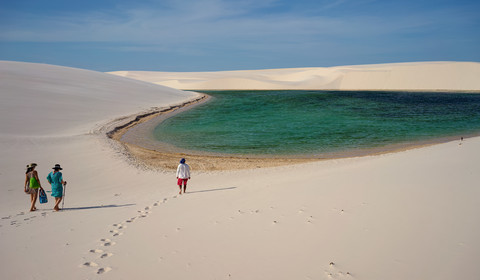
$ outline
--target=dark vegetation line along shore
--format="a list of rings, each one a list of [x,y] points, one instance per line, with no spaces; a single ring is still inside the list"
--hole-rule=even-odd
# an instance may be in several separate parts
[[[147,117],[149,119],[161,114],[172,112],[183,107],[202,101],[209,96],[203,94],[202,96],[193,100],[188,101],[178,105],[171,106],[167,108],[156,110],[143,114],[137,116],[132,120],[122,125],[116,127],[112,130],[106,133],[107,137],[111,139],[119,140],[115,136],[119,133],[126,129],[144,121]]]

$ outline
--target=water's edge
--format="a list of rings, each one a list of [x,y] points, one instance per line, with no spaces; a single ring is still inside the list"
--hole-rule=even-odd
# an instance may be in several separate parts
[[[122,132],[118,140],[124,143],[137,146],[147,150],[154,152],[177,154],[190,156],[232,158],[245,159],[314,159],[318,160],[355,157],[382,154],[401,151],[458,140],[462,137],[465,139],[480,136],[480,132],[476,133],[467,134],[444,137],[437,137],[432,139],[403,142],[377,147],[369,148],[347,149],[337,152],[330,152],[318,154],[267,155],[265,154],[237,154],[221,153],[192,150],[180,148],[170,144],[158,141],[153,135],[153,130],[164,121],[178,114],[204,104],[210,100],[209,94],[201,93],[204,97],[194,102],[188,102],[181,105],[177,106],[172,110],[163,111],[156,116],[148,120],[142,121],[143,118],[150,117],[141,115],[136,118],[136,122]]]

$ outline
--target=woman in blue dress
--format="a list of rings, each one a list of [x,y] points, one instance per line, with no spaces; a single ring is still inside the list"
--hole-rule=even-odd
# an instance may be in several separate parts
[[[66,183],[67,182],[63,181],[63,176],[60,170],[64,170],[60,167],[60,164],[56,164],[54,168],[51,168],[55,170],[51,172],[50,172],[47,177],[48,182],[51,184],[52,188],[52,196],[55,197],[55,204],[54,208],[55,212],[60,210],[59,205],[62,199],[63,195],[63,187]]]

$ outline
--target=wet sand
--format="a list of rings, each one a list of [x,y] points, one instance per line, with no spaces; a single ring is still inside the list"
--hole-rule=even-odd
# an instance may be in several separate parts
[[[208,95],[204,95],[198,99],[176,106],[146,115],[140,115],[125,125],[120,126],[107,133],[110,138],[115,140],[122,144],[129,154],[136,159],[151,168],[165,170],[172,170],[176,169],[180,158],[186,158],[193,170],[200,171],[232,170],[271,167],[317,161],[320,159],[316,158],[292,158],[252,156],[239,156],[204,154],[200,152],[180,150],[167,144],[156,141],[148,136],[148,133],[157,125],[166,119],[185,110],[189,109],[208,101]]]

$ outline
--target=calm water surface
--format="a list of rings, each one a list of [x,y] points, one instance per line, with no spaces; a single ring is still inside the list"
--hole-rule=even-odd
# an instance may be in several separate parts
[[[154,129],[155,138],[183,149],[222,153],[268,155],[320,154],[367,148],[374,148],[399,143],[428,140],[443,137],[475,134],[480,132],[480,95],[455,93],[371,92],[308,91],[216,91],[207,93],[213,98],[205,104],[166,120]]]

